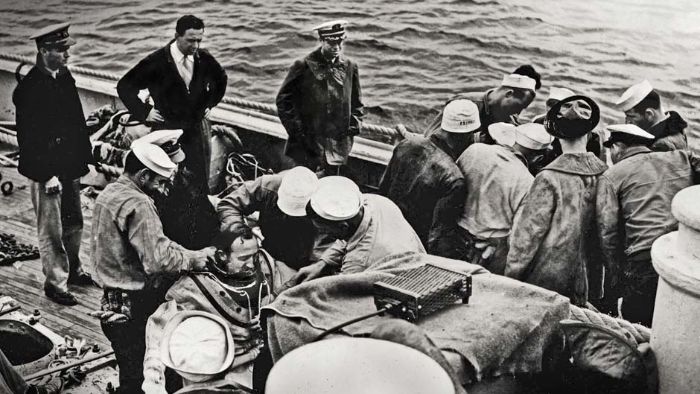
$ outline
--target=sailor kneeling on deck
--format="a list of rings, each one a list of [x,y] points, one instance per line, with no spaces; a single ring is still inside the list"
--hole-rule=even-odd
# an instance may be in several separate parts
[[[128,393],[139,393],[143,378],[143,365],[146,321],[162,301],[162,295],[158,295],[158,274],[171,273],[175,274],[204,268],[208,259],[214,257],[215,247],[210,247],[195,251],[186,249],[167,238],[163,233],[162,227],[152,196],[163,192],[176,166],[159,146],[147,143],[136,143],[127,155],[123,174],[113,183],[107,186],[96,200],[93,214],[92,249],[96,279],[104,288],[102,329],[112,344],[119,367],[120,379],[120,391]]]

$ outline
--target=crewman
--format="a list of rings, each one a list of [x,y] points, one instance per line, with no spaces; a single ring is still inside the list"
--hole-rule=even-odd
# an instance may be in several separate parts
[[[535,116],[530,122],[535,123],[543,124],[546,117],[547,112],[557,103],[562,100],[568,97],[575,95],[573,91],[567,88],[555,87],[551,87],[547,98],[545,102],[545,113]]]
[[[30,37],[37,43],[37,63],[19,83],[13,94],[13,101],[16,107],[17,136],[20,154],[18,172],[30,179],[30,192],[36,216],[37,237],[45,279],[44,292],[49,299],[63,305],[75,305],[79,302],[68,289],[68,284],[85,285],[93,283],[91,276],[83,271],[79,255],[83,223],[80,198],[80,177],[88,173],[87,163],[94,163],[83,110],[74,79],[66,66],[69,58],[69,48],[77,42],[68,33],[69,23],[63,23],[43,28]]]
[[[617,307],[617,297],[622,296],[621,315],[627,320],[651,326],[658,280],[658,275],[652,266],[650,251],[653,242],[660,236],[677,229],[678,222],[671,212],[671,203],[675,193],[694,184],[694,176],[700,175],[700,159],[686,150],[676,150],[668,152],[653,152],[649,147],[658,138],[633,124],[608,126],[610,137],[604,144],[610,149],[613,165],[601,176],[597,190],[597,220],[606,271],[611,278],[606,289],[612,293],[610,301]]]
[[[427,137],[418,136],[407,138],[396,146],[379,186],[379,193],[391,199],[401,210],[408,223],[413,227],[429,253],[449,258],[460,259],[464,257],[464,249],[460,247],[461,243],[457,223],[465,198],[465,184],[463,176],[455,161],[464,150],[473,140],[473,132],[480,127],[478,108],[472,101],[459,99],[452,101],[445,106],[440,130]]]
[[[633,124],[655,136],[655,140],[650,149],[657,151],[665,151],[689,148],[685,132],[687,125],[686,121],[675,111],[666,112],[662,105],[660,96],[648,80],[644,80],[627,89],[618,100],[616,104],[625,115],[625,123]]]
[[[183,129],[163,129],[149,133],[133,142],[148,142],[160,146],[174,163],[179,165],[164,193],[154,196],[154,201],[161,219],[164,234],[172,240],[188,249],[195,250],[220,243],[219,222],[215,208],[210,202],[206,193],[196,186],[197,182],[195,173],[182,165],[186,157],[179,141],[183,134]]]
[[[211,150],[210,143],[211,126],[208,119],[210,110],[220,102],[224,95],[227,85],[227,75],[222,67],[208,51],[200,48],[204,33],[204,23],[198,16],[186,15],[178,19],[175,28],[175,37],[165,46],[148,55],[122,77],[117,84],[117,90],[120,98],[134,119],[144,122],[155,129],[183,129],[184,133],[180,140],[186,155],[184,166],[194,173],[194,179],[203,192],[207,193]],[[143,89],[148,89],[154,105],[143,102],[138,95]]]
[[[112,344],[119,369],[119,379],[122,392],[139,394],[143,378],[143,366],[146,320],[162,301],[162,295],[157,292],[158,275],[165,273],[177,274],[188,271],[205,269],[207,259],[214,258],[215,247],[198,250],[188,250],[165,237],[152,197],[165,190],[176,166],[161,148],[149,143],[136,143],[125,159],[124,173],[114,182],[108,185],[96,199],[93,214],[92,255],[96,278],[104,290],[101,319],[103,332]]]
[[[318,33],[321,46],[302,59],[296,60],[290,69],[278,93],[276,100],[279,118],[289,135],[285,149],[285,154],[290,157],[299,165],[307,167],[314,171],[323,170],[326,175],[336,175],[346,164],[353,145],[354,136],[360,134],[363,104],[357,64],[343,55],[343,44],[347,37],[345,27],[349,23],[344,20],[334,20],[317,26],[313,29]]]
[[[457,160],[457,164],[464,176],[466,187],[465,204],[458,220],[463,245],[466,249],[465,261],[481,265],[493,273],[503,275],[508,249],[508,236],[511,232],[514,216],[522,201],[527,194],[534,178],[528,171],[528,164],[539,160],[546,152],[553,138],[541,124],[529,123],[517,126],[501,123],[492,125],[489,130],[497,144],[491,145],[477,143],[470,146]]]
[[[298,283],[334,272],[347,273],[363,272],[369,264],[391,254],[409,252],[425,253],[425,249],[416,233],[403,216],[400,209],[390,200],[383,196],[372,194],[362,194],[356,184],[349,179],[341,176],[331,176],[320,179],[318,188],[311,198],[306,210],[312,222],[319,232],[338,240],[326,250],[318,262],[301,269],[291,282]]]
[[[262,247],[275,258],[297,270],[316,260],[313,254],[317,232],[306,214],[306,205],[318,186],[319,181],[315,173],[305,167],[299,166],[277,174],[264,175],[252,181],[247,181],[218,203],[217,210],[221,224],[221,230],[225,238],[232,240],[251,233],[251,228],[245,217],[259,211],[257,224],[263,236]]]
[[[562,154],[561,146],[558,140],[554,139],[549,150],[542,157],[538,163],[531,162],[529,167],[531,174],[536,175],[540,170],[553,161]],[[595,130],[588,134],[588,140],[586,146],[586,150],[593,153],[602,160],[605,161],[605,154],[602,145],[602,140],[598,132]],[[551,87],[549,96],[546,101],[546,108],[548,112],[555,104],[564,99],[576,94],[569,89],[565,88]],[[546,117],[546,113],[533,118],[532,122],[543,124]]]
[[[552,290],[570,298],[572,303],[583,307],[589,299],[589,287],[592,299],[602,297],[602,270],[600,266],[599,247],[595,234],[595,200],[598,178],[607,168],[603,162],[590,152],[586,152],[587,134],[593,130],[599,121],[599,108],[593,100],[584,96],[572,96],[557,103],[548,113],[545,125],[547,132],[559,139],[564,153],[546,167],[536,176],[528,194],[523,200],[514,220],[512,231],[509,237],[509,248],[504,275]]]
[[[524,65],[519,67],[511,74],[504,75],[501,85],[484,93],[476,92],[460,94],[452,98],[447,102],[458,99],[467,99],[473,101],[479,110],[480,127],[475,136],[475,141],[490,144],[495,143],[488,133],[488,128],[491,124],[503,122],[519,124],[518,116],[520,112],[529,106],[536,96],[536,90],[541,87],[541,75],[530,65]],[[429,124],[424,134],[428,135],[439,130],[442,122],[442,112]]]

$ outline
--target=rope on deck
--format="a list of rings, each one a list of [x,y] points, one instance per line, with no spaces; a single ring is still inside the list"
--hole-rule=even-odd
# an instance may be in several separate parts
[[[252,109],[277,116],[277,111],[276,106],[269,104],[232,97],[225,96],[221,102],[228,104],[244,108]],[[97,71],[88,68],[77,66],[68,66],[70,71],[79,74],[103,79],[113,81],[117,81],[121,78],[113,73]],[[383,126],[363,123],[362,130],[380,135],[394,137],[401,135],[395,129]],[[27,56],[22,56],[14,54],[8,54],[0,53],[0,59],[30,64],[35,64],[35,59]]]
[[[611,316],[591,310],[571,305],[570,310],[571,315],[570,318],[582,322],[603,326],[628,335],[624,335],[629,338],[633,338],[638,344],[650,342],[651,330],[645,326],[633,323],[623,319],[615,318]]]
[[[3,127],[0,126],[0,143],[4,143],[14,147],[18,147],[19,146],[17,141],[16,132],[10,129]]]

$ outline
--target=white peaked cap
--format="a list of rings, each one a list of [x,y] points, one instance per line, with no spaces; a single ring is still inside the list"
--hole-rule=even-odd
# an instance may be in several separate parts
[[[576,94],[571,90],[566,88],[552,87],[549,92],[549,96],[548,96],[547,100],[556,100],[560,101],[567,98],[572,96]]]
[[[322,218],[332,221],[342,221],[353,217],[358,214],[362,201],[362,196],[358,186],[351,180],[345,177],[339,176],[330,176],[320,179],[318,188],[311,198],[310,203],[314,211]]]
[[[455,388],[446,371],[434,360],[418,350],[393,342],[368,338],[334,338],[307,344],[297,348],[288,353],[275,363],[267,379],[265,393],[270,394],[312,394],[331,393],[340,394],[363,393],[402,394],[455,394]]]
[[[615,125],[610,125],[605,128],[611,133],[609,134],[617,133],[624,134],[645,139],[652,141],[656,138],[653,135],[642,129],[636,125],[632,124],[617,124]]]
[[[170,177],[177,166],[168,156],[163,149],[158,146],[151,143],[146,143],[143,142],[132,144],[131,148],[134,155],[149,169],[159,175],[166,177]]]
[[[157,130],[149,133],[135,140],[132,144],[140,142],[145,142],[154,144],[159,146],[167,142],[175,142],[181,137],[183,133],[182,129],[165,129],[161,130]]]
[[[553,142],[553,138],[545,129],[544,125],[536,123],[528,123],[517,126],[515,129],[515,142],[522,147],[533,150],[539,150],[547,148]]]
[[[182,162],[185,158],[185,154],[177,143],[177,142],[183,133],[183,129],[164,129],[151,132],[139,138],[132,142],[132,147],[134,143],[145,142],[157,145],[164,149],[173,162],[178,163]]]
[[[490,136],[495,140],[497,144],[507,146],[513,146],[515,142],[516,126],[510,123],[498,122],[499,123],[494,123],[488,126],[488,131]]]
[[[536,86],[536,82],[535,79],[523,75],[517,74],[510,74],[508,75],[504,75],[501,86],[516,88],[526,89],[534,91]]]
[[[455,133],[470,133],[476,130],[481,126],[478,108],[472,101],[464,99],[458,99],[450,102],[444,108],[442,117],[441,126],[442,129],[448,132]]]
[[[312,28],[313,31],[325,30],[329,30],[335,28],[333,27],[343,28],[350,23],[346,20],[342,19],[337,19],[339,20],[334,20],[325,22],[318,25]]]
[[[319,183],[317,175],[308,168],[301,166],[297,166],[285,172],[279,187],[278,192],[277,206],[281,211],[287,215],[297,217],[306,216],[306,207],[313,193],[317,190]]]
[[[170,319],[164,328],[161,343],[161,361],[167,366],[175,370],[186,379],[195,382],[205,381],[229,368],[233,361],[235,352],[233,338],[225,320],[218,316],[205,312],[192,310],[179,312]]]
[[[653,87],[648,80],[644,80],[627,89],[621,96],[615,104],[624,112],[629,110],[633,108],[643,100],[647,95],[653,91]]]

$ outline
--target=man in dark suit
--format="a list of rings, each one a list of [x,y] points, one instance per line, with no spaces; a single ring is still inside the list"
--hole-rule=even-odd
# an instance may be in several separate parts
[[[88,172],[87,164],[93,162],[89,138],[82,107],[74,79],[66,67],[70,48],[76,41],[68,35],[69,23],[47,26],[30,37],[36,41],[38,51],[36,64],[18,85],[13,95],[13,101],[16,107],[17,134],[20,152],[19,172],[31,180],[31,196],[37,219],[38,242],[45,278],[44,293],[55,302],[65,305],[77,305],[77,300],[68,290],[67,284],[92,284],[92,278],[82,270],[79,254],[83,223],[80,199],[80,177]]]
[[[118,94],[125,105],[135,119],[142,121],[156,129],[184,129],[184,134],[179,141],[186,156],[184,166],[194,173],[196,181],[201,182],[201,189],[208,192],[208,182],[210,155],[210,127],[208,116],[210,109],[218,104],[224,95],[227,82],[226,73],[219,63],[205,50],[199,48],[203,37],[204,25],[202,20],[192,15],[186,15],[177,20],[175,38],[166,46],[154,52],[142,60],[122,77],[117,86]],[[147,88],[155,105],[144,103],[138,96],[138,92]]]
[[[285,154],[295,160],[298,164],[314,170],[323,170],[328,174],[336,175],[340,166],[345,166],[353,144],[353,137],[360,133],[362,113],[361,91],[357,64],[342,55],[342,46],[346,37],[345,28],[347,21],[338,20],[325,23],[314,28],[318,33],[321,46],[304,58],[296,61],[291,67],[278,93],[276,101],[279,117],[289,136],[285,150]]]

